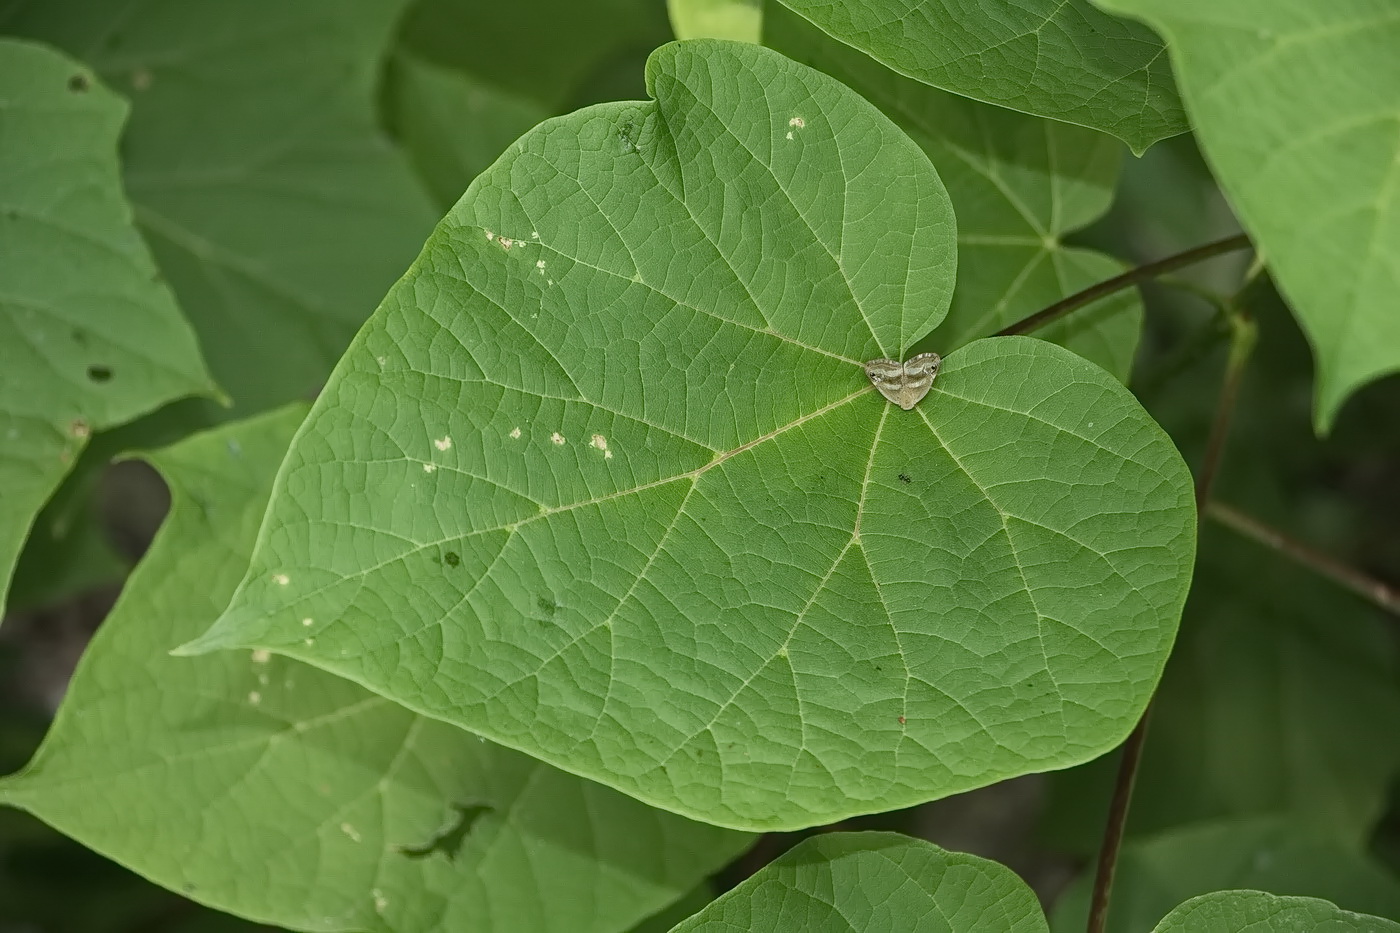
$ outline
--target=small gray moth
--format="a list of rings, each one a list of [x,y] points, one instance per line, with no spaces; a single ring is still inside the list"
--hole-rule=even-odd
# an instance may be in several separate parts
[[[887,359],[876,359],[865,363],[863,368],[872,383],[886,399],[898,405],[905,410],[911,410],[927,395],[938,372],[941,361],[939,353],[921,353],[902,363]]]

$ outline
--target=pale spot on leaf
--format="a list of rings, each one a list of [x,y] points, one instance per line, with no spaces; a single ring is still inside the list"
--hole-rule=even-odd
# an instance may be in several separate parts
[[[556,432],[551,435],[550,440],[557,445],[565,445],[566,440],[560,433]]]
[[[522,435],[521,429],[517,426],[518,427],[513,428],[509,435],[513,439],[519,439]]]
[[[340,831],[356,843],[363,841],[361,835],[349,822],[340,824]]]
[[[251,659],[253,663],[260,664],[268,663],[271,657],[271,651],[264,649],[256,649],[251,652]]]
[[[281,586],[289,585],[290,581],[290,577],[284,573],[277,573],[272,576],[272,580],[276,585]]]

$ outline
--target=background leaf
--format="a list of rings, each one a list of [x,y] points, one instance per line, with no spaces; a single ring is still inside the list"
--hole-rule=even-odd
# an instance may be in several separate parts
[[[715,38],[758,43],[762,27],[762,0],[667,0],[667,7],[676,39]]]
[[[875,104],[927,152],[948,189],[958,220],[959,276],[948,318],[912,351],[947,351],[994,332],[1072,293],[1122,271],[1122,265],[1104,254],[1063,245],[1065,236],[1103,216],[1112,200],[1123,152],[1121,145],[1099,133],[966,100],[894,73],[866,55],[835,40],[773,1],[764,9],[764,44],[837,78]],[[1135,290],[1126,290],[1075,313],[1035,335],[1067,347],[1127,381],[1142,325],[1142,306]]]
[[[821,835],[802,843],[674,929],[676,933],[743,930],[760,933],[797,930],[838,933],[850,931],[918,930],[922,933],[962,933],[976,929],[1004,933],[1037,933],[1048,929],[1034,894],[1012,871],[995,862],[942,849],[927,842],[892,833],[841,833]]]
[[[242,413],[259,410],[314,393],[378,299],[407,266],[436,216],[407,166],[373,125],[372,96],[380,59],[404,0],[368,0],[348,5],[335,0],[223,2],[219,0],[58,0],[42,3],[0,0],[0,24],[6,31],[49,41],[83,60],[133,101],[132,119],[124,139],[124,176],[143,232],[198,333],[214,373]]]
[[[256,652],[192,659],[171,658],[167,650],[197,633],[225,602],[247,559],[279,459],[305,410],[297,407],[192,438],[151,457],[173,487],[172,516],[91,645],[44,745],[26,770],[0,783],[0,799],[25,808],[81,842],[194,899],[249,917],[305,930],[622,930],[687,892],[746,845],[746,837],[678,819],[448,726],[413,714],[354,685],[297,663]]]
[[[570,0],[537,0],[527,5],[485,5],[473,0],[420,0],[410,8],[396,42],[383,96],[385,124],[408,152],[444,211],[456,202],[470,182],[520,136],[547,117],[599,101],[643,97],[642,69],[647,53],[672,37],[656,0],[601,0],[584,6]]]
[[[1280,287],[1293,306],[1314,347],[1317,367],[1315,422],[1320,433],[1329,429],[1341,404],[1359,385],[1400,368],[1400,316],[1394,308],[1400,277],[1400,68],[1395,51],[1400,45],[1400,18],[1393,4],[1371,0],[1346,0],[1320,5],[1303,0],[1099,0],[1104,7],[1145,18],[1168,34],[1184,94],[1202,147],[1244,225],[1261,248]]]
[[[134,227],[118,174],[117,142],[128,108],[81,64],[35,44],[0,39],[0,130],[7,141],[0,149],[0,278],[6,283],[0,303],[0,594],[2,611],[12,571],[37,513],[69,470],[93,430],[117,425],[181,396],[217,391],[204,367],[195,340]]]
[[[1312,898],[1282,897],[1258,891],[1221,891],[1197,897],[1173,910],[1155,929],[1155,933],[1176,933],[1181,930],[1196,933],[1271,933],[1306,929],[1318,933],[1394,933],[1400,926],[1378,918],[1345,911],[1326,901]]]
[[[1191,897],[1228,888],[1268,890],[1277,894],[1325,898],[1350,910],[1386,916],[1400,916],[1400,881],[1354,846],[1343,846],[1321,835],[1278,820],[1230,821],[1199,824],[1128,844],[1121,852],[1107,928],[1110,933],[1130,933],[1150,928],[1174,907]],[[1052,929],[1059,933],[1074,933],[1085,928],[1093,872],[1086,872],[1059,900],[1052,915]]]
[[[781,0],[786,5],[838,39],[865,52],[893,70],[935,87],[1014,110],[1088,127],[1116,136],[1139,153],[1158,140],[1188,130],[1160,39],[1143,26],[1104,14],[1085,0],[1023,0],[1017,3],[949,3],[944,0]]]
[[[907,804],[1102,753],[1130,729],[1161,669],[1186,587],[1194,541],[1189,479],[1174,449],[1111,376],[1067,352],[1031,338],[976,342],[951,355],[922,409],[903,413],[878,398],[860,361],[903,349],[940,319],[951,289],[953,230],[947,199],[924,154],[871,106],[828,78],[753,45],[700,41],[663,47],[648,66],[657,103],[607,105],[544,124],[473,185],[342,363],[290,453],[254,563],[229,611],[196,650],[235,644],[288,652],[393,698],[680,813],[743,828],[794,827]]]

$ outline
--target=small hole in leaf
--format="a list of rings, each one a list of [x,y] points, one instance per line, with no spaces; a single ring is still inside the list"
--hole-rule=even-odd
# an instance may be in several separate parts
[[[449,567],[455,567],[459,566],[461,562],[461,557],[455,552],[449,551],[445,553],[443,560]]]
[[[89,366],[87,370],[88,379],[96,383],[105,383],[111,380],[113,376],[113,372],[111,368],[103,365],[95,364]]]
[[[67,85],[69,90],[76,93],[86,92],[90,87],[90,83],[88,77],[83,74],[79,73],[71,76],[68,81]]]
[[[450,862],[457,857],[467,836],[480,818],[495,809],[489,806],[473,804],[453,804],[449,823],[424,845],[399,847],[399,852],[412,859],[421,859],[436,853],[444,854]]]

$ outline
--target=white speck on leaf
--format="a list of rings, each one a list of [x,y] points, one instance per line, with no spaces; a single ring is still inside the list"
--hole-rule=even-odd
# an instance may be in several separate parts
[[[532,231],[531,235],[532,239],[538,240],[541,237],[537,231]]]
[[[251,659],[253,663],[260,664],[268,663],[271,657],[271,652],[265,649],[256,649],[251,652]]]
[[[560,433],[556,432],[551,435],[551,441],[557,445],[565,445],[566,440]]]
[[[289,585],[290,581],[290,577],[284,573],[277,573],[272,576],[272,580],[276,585],[283,586]]]
[[[518,426],[513,428],[509,435],[513,439],[519,439],[522,435],[521,429]]]
[[[486,229],[485,234],[487,240],[490,241],[494,240],[494,235],[492,231]]]
[[[358,831],[349,823],[341,823],[340,830],[353,841],[357,843],[362,841],[362,838]]]
[[[537,269],[542,270],[546,267],[546,261],[542,259],[541,260],[537,260],[535,264]]]
[[[304,639],[304,644],[309,647],[314,645],[314,639],[310,638]]]
[[[800,116],[795,116],[789,120],[788,126],[798,129],[804,128],[806,124],[804,118]]]
[[[786,140],[792,140],[795,138],[792,131],[788,131],[785,135]]]
[[[436,469],[436,465],[429,463],[423,463],[423,471],[426,473],[433,473]]]
[[[383,913],[388,905],[388,901],[378,889],[373,889],[372,893],[375,909],[377,913]]]
[[[258,691],[249,692],[247,699],[250,704],[256,706],[260,704],[261,700],[261,695]]]
[[[600,434],[593,434],[590,442],[591,446],[601,451],[607,451],[608,445],[606,438]]]
[[[443,438],[434,440],[433,443],[437,450],[444,452],[452,448],[452,440],[450,436],[444,436]]]
[[[314,624],[314,620],[310,617],[306,617],[301,620],[301,624],[304,626],[309,627]]]

